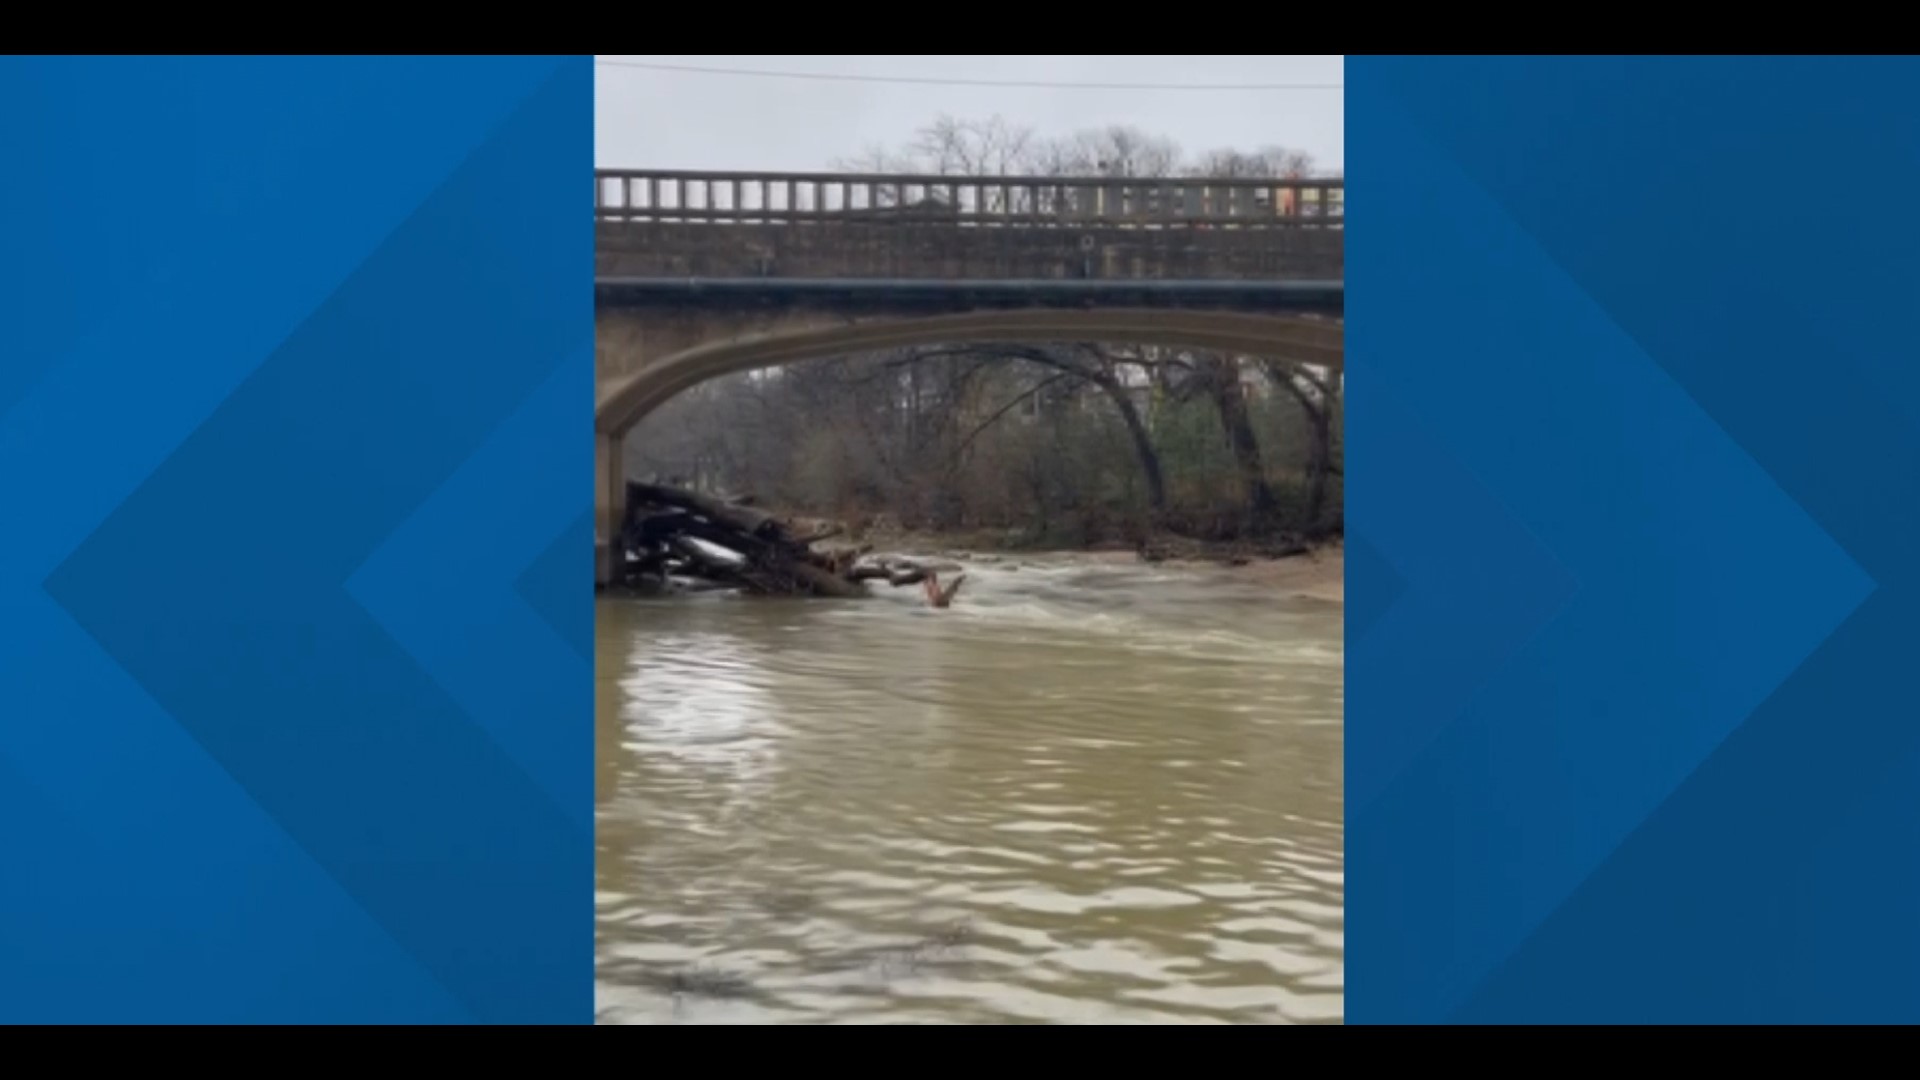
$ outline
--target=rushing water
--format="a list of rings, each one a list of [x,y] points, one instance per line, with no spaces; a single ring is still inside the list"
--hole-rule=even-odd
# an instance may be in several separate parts
[[[954,608],[925,610],[918,589],[879,589],[871,602],[775,601],[712,595],[661,600],[602,600],[598,611],[597,994],[600,1023],[1340,1022],[1343,1010],[1342,619],[1339,605],[1294,598],[1216,573],[1051,561],[973,565]]]

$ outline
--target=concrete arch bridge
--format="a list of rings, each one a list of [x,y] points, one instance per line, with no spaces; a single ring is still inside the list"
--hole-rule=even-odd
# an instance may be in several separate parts
[[[713,377],[822,357],[921,345],[1106,341],[1283,357],[1338,370],[1344,359],[1343,218],[1340,180],[1068,178],[606,171],[596,177],[596,581],[610,582],[616,556],[612,542],[625,513],[624,440],[637,423],[676,394]]]

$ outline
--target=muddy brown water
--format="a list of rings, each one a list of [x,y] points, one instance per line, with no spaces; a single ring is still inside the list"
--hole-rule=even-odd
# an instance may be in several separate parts
[[[974,563],[952,609],[928,611],[918,588],[885,589],[868,602],[754,600],[719,594],[656,600],[604,599],[598,605],[596,997],[600,1023],[1340,1023],[1343,998],[1342,608],[1215,572],[1054,559]]]

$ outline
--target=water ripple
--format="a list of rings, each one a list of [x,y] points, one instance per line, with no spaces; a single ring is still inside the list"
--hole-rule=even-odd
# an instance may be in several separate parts
[[[961,605],[935,614],[888,590],[866,605],[707,598],[662,603],[602,602],[599,631],[597,983],[601,1023],[1311,1023],[1340,1022],[1344,983],[1341,624],[1337,608],[1285,604],[1253,588],[1166,572],[1025,565],[1017,572],[971,569]]]

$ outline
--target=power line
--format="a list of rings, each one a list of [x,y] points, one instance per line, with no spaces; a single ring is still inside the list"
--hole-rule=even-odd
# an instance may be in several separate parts
[[[1034,81],[1009,81],[922,77],[907,77],[733,69],[596,59],[596,65],[666,72],[741,77],[872,83],[1043,89],[1145,91],[1324,91],[1345,89],[1342,83],[1247,84],[1180,84],[1080,83]]]

